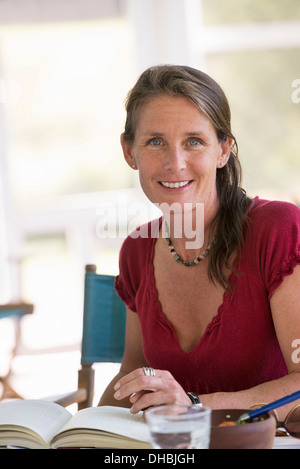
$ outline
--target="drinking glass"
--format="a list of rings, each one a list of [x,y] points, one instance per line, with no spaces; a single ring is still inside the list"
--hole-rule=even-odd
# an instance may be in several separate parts
[[[165,405],[163,406],[155,407],[148,409],[145,413],[146,421],[149,427],[153,449],[208,449],[210,441],[211,413],[211,408],[195,405]]]

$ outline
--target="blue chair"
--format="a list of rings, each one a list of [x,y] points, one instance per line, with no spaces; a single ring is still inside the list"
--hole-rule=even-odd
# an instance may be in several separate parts
[[[94,393],[94,373],[93,364],[106,362],[117,363],[121,363],[124,351],[125,339],[126,310],[125,305],[117,294],[114,288],[114,283],[115,277],[111,275],[96,274],[96,265],[87,265],[85,273],[84,290],[83,325],[81,351],[81,368],[78,372],[78,390],[54,401],[63,406],[67,406],[77,401],[79,410],[87,407],[92,406]]]
[[[8,304],[0,305],[0,319],[7,318],[11,318],[15,323],[15,345],[12,351],[8,372],[6,376],[0,377],[0,381],[2,382],[3,386],[3,391],[0,399],[9,398],[21,398],[21,396],[11,387],[10,382],[10,377],[12,373],[12,366],[13,360],[18,350],[20,344],[21,334],[21,320],[25,314],[32,314],[34,309],[32,304],[20,303],[10,303]]]

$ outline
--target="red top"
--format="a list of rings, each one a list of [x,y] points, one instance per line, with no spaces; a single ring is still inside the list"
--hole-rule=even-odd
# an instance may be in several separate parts
[[[230,278],[234,288],[232,293],[224,293],[223,302],[198,343],[190,352],[184,352],[181,348],[173,327],[162,311],[158,299],[154,276],[153,261],[155,241],[153,226],[157,229],[160,221],[152,222],[152,235],[147,236],[150,224],[144,226],[124,241],[120,254],[120,273],[116,280],[116,289],[120,296],[130,309],[138,313],[143,335],[143,351],[148,364],[153,368],[169,370],[186,391],[192,391],[198,394],[217,392],[239,391],[287,375],[287,369],[275,333],[269,303],[272,294],[281,283],[286,275],[291,274],[296,265],[300,263],[300,209],[295,205],[285,202],[271,202],[255,198],[253,206],[250,211],[250,224],[245,230],[245,245],[243,255],[238,264],[239,275],[232,274]]]

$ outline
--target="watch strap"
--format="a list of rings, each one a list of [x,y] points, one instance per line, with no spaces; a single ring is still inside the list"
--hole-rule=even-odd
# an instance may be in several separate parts
[[[187,394],[193,404],[195,404],[202,405],[199,397],[196,393],[191,392],[187,392]]]

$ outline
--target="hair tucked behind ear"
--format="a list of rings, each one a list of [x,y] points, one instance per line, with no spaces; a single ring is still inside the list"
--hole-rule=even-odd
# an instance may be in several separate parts
[[[220,142],[225,140],[229,137],[233,142],[229,159],[226,165],[217,169],[216,179],[219,202],[219,208],[211,227],[216,233],[209,260],[209,275],[212,280],[216,281],[226,289],[230,287],[227,269],[233,272],[232,260],[234,254],[238,254],[243,245],[243,229],[251,201],[241,187],[241,168],[238,156],[238,148],[236,140],[231,131],[231,114],[229,104],[221,87],[208,75],[198,70],[185,66],[163,65],[150,68],[141,75],[133,89],[129,92],[126,102],[127,117],[125,122],[124,139],[129,142],[133,142],[140,111],[147,102],[160,95],[183,96],[189,99],[209,120],[213,126]]]

